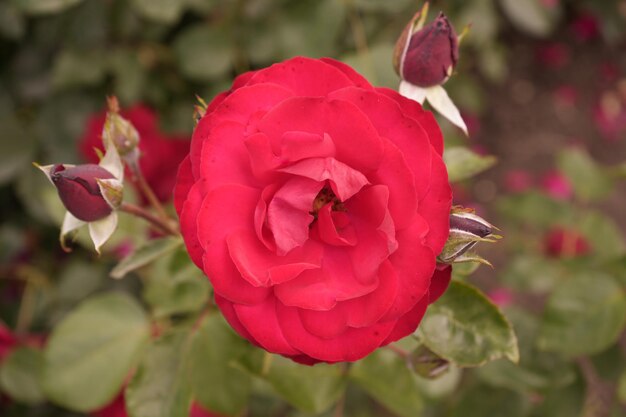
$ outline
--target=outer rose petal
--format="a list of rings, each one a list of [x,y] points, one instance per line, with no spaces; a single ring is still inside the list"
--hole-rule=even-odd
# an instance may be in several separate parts
[[[386,339],[382,342],[381,346],[391,343],[407,336],[415,331],[422,319],[426,311],[428,304],[428,297],[424,296],[408,313],[399,318],[396,324]]]
[[[435,255],[440,253],[449,235],[449,213],[452,202],[452,191],[448,181],[448,176],[446,167],[442,159],[433,152],[432,155],[432,170],[430,188],[428,193],[420,203],[418,208],[418,212],[423,218],[427,219],[430,227],[429,233],[426,237],[426,243],[432,250]]]
[[[451,279],[452,265],[447,265],[441,264],[436,267],[431,280],[431,284],[429,288],[429,304],[431,304],[441,297],[448,287]]]
[[[191,164],[188,155],[182,162],[179,167],[176,185],[174,189],[174,205],[177,213],[180,217],[181,213],[188,194],[195,181],[191,169]]]
[[[377,88],[376,90],[380,93],[396,101],[407,115],[417,121],[426,131],[430,140],[431,144],[435,149],[439,155],[443,155],[443,136],[439,127],[432,113],[424,110],[420,104],[413,100],[407,98],[401,95],[397,92],[388,88]]]

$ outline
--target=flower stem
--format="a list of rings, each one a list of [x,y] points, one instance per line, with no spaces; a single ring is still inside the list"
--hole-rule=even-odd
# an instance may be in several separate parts
[[[167,213],[152,189],[147,182],[138,164],[131,164],[130,168],[136,182],[139,188],[144,195],[148,201],[156,211],[159,217],[164,220],[169,218]]]
[[[395,353],[402,358],[405,359],[409,356],[409,353],[403,349],[396,346],[392,344],[386,346],[387,348]]]
[[[168,217],[163,218],[156,216],[145,209],[136,205],[125,202],[120,206],[119,210],[138,217],[142,218],[147,221],[160,231],[166,234],[174,236],[178,236],[179,232],[177,228],[170,222]]]

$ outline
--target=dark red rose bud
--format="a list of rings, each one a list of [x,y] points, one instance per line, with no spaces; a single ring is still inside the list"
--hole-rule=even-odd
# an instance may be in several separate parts
[[[434,21],[413,33],[404,48],[400,61],[400,77],[412,84],[424,88],[442,84],[447,80],[456,64],[458,59],[458,38],[454,29],[444,14],[440,13]],[[399,42],[406,39],[404,35]]]
[[[52,166],[50,173],[50,179],[56,187],[60,198],[67,210],[78,219],[88,222],[99,220],[107,216],[112,212],[112,208],[102,195],[97,179],[114,179],[114,176],[107,170],[95,164],[87,164],[75,166],[66,166],[62,164]]]

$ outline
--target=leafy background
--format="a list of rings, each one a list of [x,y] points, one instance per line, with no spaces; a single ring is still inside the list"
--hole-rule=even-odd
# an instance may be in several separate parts
[[[432,2],[432,9],[445,11],[459,30],[471,22],[471,32],[462,45],[460,65],[446,88],[459,105],[472,133],[467,140],[442,120],[448,147],[445,155],[458,202],[475,208],[504,231],[504,242],[480,249],[496,269],[466,265],[457,269],[450,291],[431,309],[417,333],[393,349],[382,349],[352,366],[300,366],[254,349],[231,332],[211,305],[209,283],[192,267],[176,241],[158,241],[145,258],[115,269],[121,281],[108,276],[120,259],[115,249],[122,241],[140,245],[146,235],[141,226],[127,219],[101,259],[79,245],[70,256],[59,250],[57,239],[61,207],[44,177],[30,166],[30,161],[80,162],[76,144],[90,115],[103,109],[105,95],[116,94],[124,107],[143,102],[158,111],[162,131],[191,134],[194,94],[208,99],[228,86],[236,74],[296,55],[336,57],[354,66],[375,84],[393,87],[399,82],[390,65],[394,40],[419,5],[413,0],[9,0],[0,2],[0,316],[21,342],[4,351],[0,334],[0,413],[4,416],[71,416],[89,414],[113,400],[125,384],[127,407],[133,417],[186,416],[191,397],[205,408],[227,415],[274,416],[380,416],[620,416],[626,414],[626,246],[624,242],[626,191],[622,180],[626,174],[626,2],[622,0],[453,0]],[[519,365],[511,362],[517,355],[507,323],[491,302],[498,304],[515,330],[519,344]],[[456,345],[441,332],[443,328],[455,336]]]

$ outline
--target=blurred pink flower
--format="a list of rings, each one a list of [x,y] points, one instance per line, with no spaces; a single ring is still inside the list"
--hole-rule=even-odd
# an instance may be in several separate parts
[[[572,187],[568,179],[561,173],[557,171],[551,171],[543,175],[540,181],[541,189],[555,199],[559,199],[563,200],[568,199],[572,196]]]
[[[502,287],[496,288],[488,292],[487,294],[491,301],[499,307],[504,308],[512,304],[514,298],[512,293],[509,289]]]
[[[547,68],[555,70],[561,69],[569,64],[571,60],[571,53],[569,47],[563,43],[549,42],[538,46],[535,51],[535,55],[537,62]]]
[[[596,16],[591,13],[587,11],[580,14],[570,23],[570,28],[573,33],[574,37],[578,40],[582,42],[586,42],[594,39],[599,36],[600,32],[600,28],[598,20]]]
[[[560,258],[563,257],[572,257],[585,255],[590,252],[590,247],[586,239],[579,233],[575,231],[559,227],[557,227],[549,231],[544,240],[544,247],[545,253],[549,256]]]
[[[552,94],[555,105],[561,106],[574,107],[578,102],[579,96],[577,88],[571,85],[564,84],[560,86],[553,90]]]

